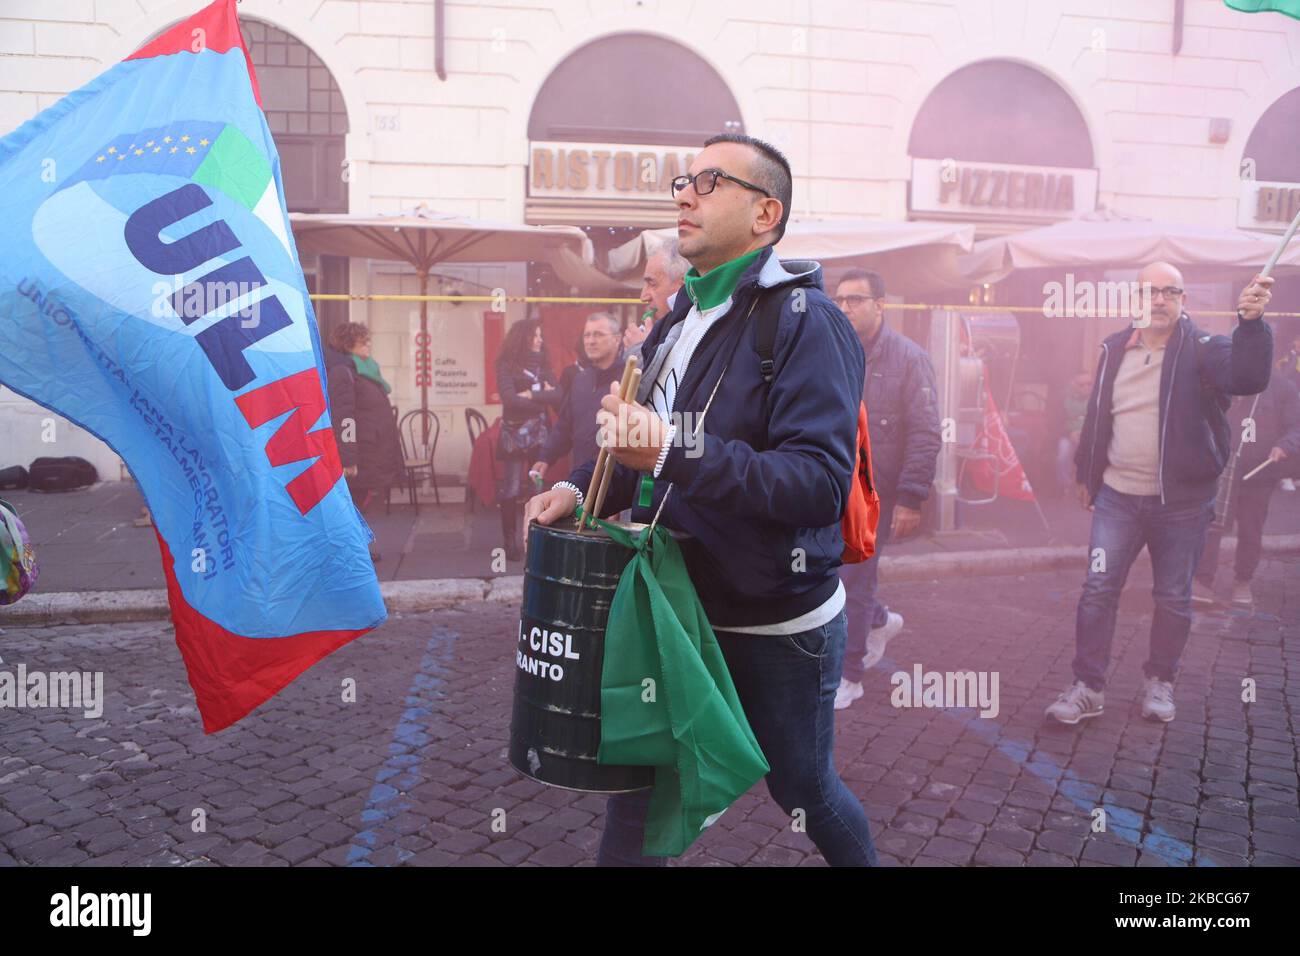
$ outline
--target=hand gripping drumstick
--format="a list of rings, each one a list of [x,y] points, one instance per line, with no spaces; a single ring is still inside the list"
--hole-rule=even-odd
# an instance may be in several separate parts
[[[583,509],[583,515],[576,523],[577,528],[582,529],[586,523],[586,516],[596,514],[590,506],[594,506],[592,494],[599,491],[600,483],[603,479],[609,458],[608,447],[600,447],[590,482],[584,500],[589,507]],[[636,355],[628,356],[620,384],[619,393],[621,401],[627,401],[632,376],[637,367],[638,361]]]
[[[593,524],[603,505],[614,469],[614,461],[607,459],[606,467],[597,490],[591,513]],[[624,402],[634,400],[641,378],[641,369],[635,369],[633,373],[627,394],[622,397]]]
[[[593,474],[586,501],[589,507],[583,511],[590,519],[588,526],[593,527],[606,494],[614,468],[614,463],[607,447],[603,447],[598,454],[596,469]],[[636,356],[629,356],[619,388],[620,401],[627,402],[633,400],[640,381],[641,373],[637,366]]]

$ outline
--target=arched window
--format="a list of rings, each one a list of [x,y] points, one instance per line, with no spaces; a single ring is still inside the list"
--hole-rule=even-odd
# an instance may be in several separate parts
[[[264,111],[281,159],[283,181],[288,209],[295,212],[347,212],[347,185],[342,176],[348,121],[341,91],[328,69],[310,49],[291,34],[258,20],[243,19],[241,28],[259,81]]]
[[[1095,166],[1092,142],[1082,114],[1067,92],[1051,78],[1030,66],[1002,60],[971,63],[948,76],[929,94],[913,125],[908,151],[912,157],[1063,167],[1088,168]]]
[[[1273,103],[1259,119],[1249,137],[1243,155],[1243,161],[1252,160],[1254,164],[1254,179],[1267,182],[1300,183],[1300,86],[1285,94]]]
[[[739,107],[725,82],[705,60],[678,43],[648,34],[621,34],[594,40],[569,55],[551,72],[535,99],[527,132],[532,141],[594,142],[676,146],[699,145],[710,136],[723,132],[743,132]]]

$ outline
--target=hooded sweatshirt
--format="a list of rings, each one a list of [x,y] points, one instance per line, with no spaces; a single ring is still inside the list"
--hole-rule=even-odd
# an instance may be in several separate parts
[[[688,570],[713,628],[785,634],[820,626],[840,612],[844,597],[837,573],[843,545],[840,523],[848,500],[850,479],[857,452],[857,414],[865,376],[865,356],[851,324],[823,293],[820,265],[809,261],[781,261],[766,247],[745,267],[728,300],[702,311],[689,294],[676,294],[669,315],[655,325],[644,344],[645,368],[637,401],[662,411],[669,399],[684,428],[693,429],[724,368],[726,372],[700,433],[691,441],[675,440],[663,462],[647,506],[640,505],[640,475],[620,464],[614,467],[602,517],[632,507],[633,521],[650,522],[670,483],[673,488],[659,520],[677,535]],[[760,294],[783,299],[774,348],[774,378],[765,386],[754,346],[750,309]],[[693,315],[704,327],[683,365],[675,353]],[[577,467],[569,479],[579,488],[588,488],[593,461]],[[668,397],[666,366],[677,371],[672,395]]]

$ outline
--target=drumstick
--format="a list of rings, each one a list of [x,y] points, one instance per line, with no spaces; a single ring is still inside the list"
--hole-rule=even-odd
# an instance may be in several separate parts
[[[607,447],[601,447],[598,452],[597,458],[584,500],[590,505],[594,503],[591,495],[598,490],[606,468],[609,456]],[[621,400],[626,401],[628,388],[632,374],[638,364],[636,355],[632,355],[627,358],[622,378],[620,382],[619,393]],[[591,513],[589,509],[584,509],[583,516],[578,519],[575,527],[582,529],[586,523],[586,516]]]
[[[1273,463],[1272,459],[1266,460],[1247,474],[1243,476],[1242,481],[1248,480],[1269,465]]]
[[[606,468],[601,479],[591,513],[593,522],[598,515],[603,505],[614,470],[614,463],[607,459]],[[634,399],[641,377],[641,369],[635,369],[632,376],[627,394],[621,397],[623,401],[629,401]]]

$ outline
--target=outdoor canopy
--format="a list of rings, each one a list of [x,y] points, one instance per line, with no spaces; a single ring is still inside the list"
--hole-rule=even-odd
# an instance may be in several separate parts
[[[1279,243],[1278,235],[1143,219],[1109,211],[1103,212],[1026,231],[979,241],[969,255],[962,256],[958,264],[971,283],[995,283],[1014,271],[1028,269],[1062,270],[1088,268],[1137,269],[1151,262],[1164,261],[1179,267],[1195,268],[1198,281],[1231,280],[1261,270]],[[1283,274],[1300,272],[1300,243],[1285,250],[1274,272]]]
[[[430,271],[437,265],[447,263],[488,263],[551,260],[561,256],[584,263],[592,260],[591,242],[579,228],[568,226],[533,226],[439,213],[421,205],[407,213],[396,215],[290,213],[289,219],[300,252],[408,263],[417,272],[420,296],[427,296]],[[420,333],[428,335],[428,301],[420,301]],[[428,409],[428,385],[421,384],[421,409]]]
[[[959,255],[971,252],[974,245],[974,225],[943,222],[889,222],[873,220],[791,220],[775,251],[781,259],[810,259],[826,265],[848,266],[853,259],[883,274],[888,288],[965,290],[971,284],[957,266]],[[633,276],[639,285],[640,273],[648,256],[664,242],[677,237],[676,227],[646,231],[609,252],[609,272],[616,276]]]

